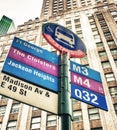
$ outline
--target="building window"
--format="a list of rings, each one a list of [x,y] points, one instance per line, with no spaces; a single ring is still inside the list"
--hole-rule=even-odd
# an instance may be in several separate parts
[[[55,115],[48,115],[47,120],[47,126],[53,126],[57,125],[57,120]]]
[[[6,106],[0,106],[0,116],[4,115],[6,110]]]
[[[89,115],[89,119],[91,120],[100,119],[99,112],[98,108],[90,108],[88,109]]]
[[[109,73],[105,75],[107,82],[114,81],[115,79],[114,74],[113,73]]]
[[[91,128],[91,130],[103,130],[102,127],[98,127],[100,128]]]
[[[105,51],[101,51],[103,52],[99,52],[99,56],[102,57],[108,56],[107,55]]]
[[[8,122],[8,124],[6,130],[15,130],[16,126],[16,121],[12,121]]]
[[[0,123],[0,130],[1,130],[2,123]]]
[[[117,67],[117,59],[115,60],[114,60]]]
[[[82,114],[81,110],[76,110],[78,111],[73,111],[73,120],[74,122],[78,121],[82,121],[83,120],[82,115]]]
[[[116,43],[113,41],[108,41],[108,43],[107,41],[108,45],[114,45]]]
[[[67,21],[66,20],[66,25],[70,25],[69,24],[71,25],[71,20]]]
[[[102,42],[98,42],[97,44],[96,42],[97,47],[104,47]]]
[[[116,115],[117,115],[117,104],[114,104],[114,107]]]
[[[113,97],[117,96],[117,86],[115,86],[110,88],[109,87],[110,95]]]
[[[105,61],[107,62],[102,62],[102,67],[105,68],[110,68],[111,66],[109,62],[110,61]]]
[[[116,55],[117,53],[117,49],[113,49],[115,50],[111,50],[111,54],[114,55]]]
[[[13,104],[11,109],[11,113],[18,113],[19,112],[20,104]]]
[[[31,130],[40,128],[40,124],[41,120],[40,119],[42,118],[38,117],[33,117],[31,123]]]

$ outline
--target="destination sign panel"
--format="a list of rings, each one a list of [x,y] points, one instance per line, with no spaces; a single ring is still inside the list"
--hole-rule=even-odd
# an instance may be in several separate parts
[[[15,37],[12,44],[12,47],[22,50],[31,54],[38,57],[48,61],[54,64],[58,65],[58,55],[55,54],[46,50],[35,45],[23,40],[19,38]]]
[[[81,86],[88,89],[93,91],[104,95],[104,92],[103,87],[101,82],[97,82],[97,81],[90,79],[85,76],[83,76],[77,73],[71,72],[71,79],[72,83],[77,85],[80,86]]]
[[[82,65],[72,61],[70,61],[70,71],[81,74],[82,75],[87,76],[87,77],[97,81],[100,82],[102,82],[101,79],[100,73],[97,71],[91,69],[87,67],[83,66]]]
[[[42,88],[41,87],[30,84],[21,80],[8,75],[3,73],[1,73],[0,76],[0,94],[4,95],[11,98],[22,102],[36,107],[47,111],[55,114],[58,114],[58,94],[52,92]]]
[[[105,96],[94,92],[84,88],[83,87],[72,84],[71,87],[71,94],[72,98],[79,100],[86,103],[102,109],[107,111],[108,110],[106,101]]]
[[[102,109],[107,111],[108,110],[106,101],[106,97],[105,96],[103,87],[101,78],[100,73],[94,70],[81,65],[72,61],[70,61],[71,80],[72,99],[73,98],[74,98],[81,101],[94,106]]]
[[[13,47],[11,47],[9,52],[8,57],[12,58],[18,61],[30,66],[40,70],[46,72],[55,76],[58,76],[58,67],[57,65],[47,61],[48,60],[44,60],[36,56],[32,55],[31,54],[15,48]]]
[[[15,60],[11,58],[8,58],[7,56],[7,58],[2,69],[3,72],[6,73],[11,74],[9,75],[14,75],[14,76],[27,81],[43,87],[53,91],[56,92],[58,92],[58,81],[57,77],[54,76],[46,73],[42,71],[39,70],[27,65]]]

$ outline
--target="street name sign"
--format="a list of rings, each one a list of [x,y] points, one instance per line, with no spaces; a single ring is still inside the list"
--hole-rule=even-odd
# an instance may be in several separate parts
[[[13,77],[9,75],[2,73],[0,75],[0,94],[4,95],[13,99],[20,101],[29,105],[31,105],[36,107],[47,111],[56,114],[58,113],[58,94],[52,92],[35,85],[30,84],[19,79]]]
[[[81,101],[94,106],[107,111],[108,109],[105,96],[103,87],[101,79],[100,73],[94,70],[87,67],[85,67],[79,64],[72,61],[70,61],[71,80],[71,97],[73,98]]]

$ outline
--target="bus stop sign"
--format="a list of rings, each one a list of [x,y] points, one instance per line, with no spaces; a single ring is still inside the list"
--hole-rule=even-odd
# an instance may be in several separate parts
[[[43,24],[42,29],[43,35],[44,37],[51,45],[62,53],[67,53],[65,52],[69,53],[70,57],[77,58],[81,58],[85,56],[86,54],[86,48],[84,44],[80,38],[70,30],[60,25],[53,23],[45,23],[47,24]]]

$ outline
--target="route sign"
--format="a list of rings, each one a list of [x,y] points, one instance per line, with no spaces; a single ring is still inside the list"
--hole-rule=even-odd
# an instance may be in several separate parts
[[[58,92],[58,56],[43,49],[27,42],[18,38],[15,38],[13,42],[7,57],[3,67],[2,69],[2,73],[3,72],[29,82],[33,84],[38,85],[41,87],[48,89],[54,92]]]
[[[19,38],[15,37],[12,44],[12,47],[16,48],[31,54],[38,57],[50,62],[54,64],[58,65],[58,55],[55,54],[44,49],[37,46],[26,41]]]
[[[55,114],[58,114],[58,94],[52,92],[42,88],[42,87],[30,84],[19,79],[13,77],[9,75],[2,73],[0,75],[0,94],[4,95],[11,98],[22,102],[36,107],[47,111]]]
[[[83,66],[82,65],[72,61],[70,61],[70,69],[71,71],[82,75],[94,80],[101,82],[101,77],[99,72],[87,67]]]
[[[108,110],[106,102],[105,96],[89,90],[84,88],[83,87],[72,84],[71,86],[72,90],[71,97],[72,95],[72,98],[76,99],[91,105],[102,109],[107,111]]]
[[[93,91],[104,95],[104,92],[103,87],[101,82],[98,82],[89,78],[88,78],[85,76],[83,76],[77,73],[71,72],[71,81],[72,83],[77,85],[80,86],[84,87],[85,88]]]
[[[28,82],[33,83],[31,84],[39,85],[39,86],[50,90],[56,92],[58,92],[58,81],[57,77],[51,75],[39,70],[27,65],[17,61],[8,57],[7,58],[3,67],[2,72],[3,72],[16,77]]]
[[[74,57],[75,59],[75,57],[80,58],[85,56],[86,54],[86,48],[84,44],[80,38],[70,30],[60,25],[53,23],[45,23],[47,24],[43,24],[42,29],[44,38],[55,48],[61,52],[63,53],[67,53],[66,52],[70,54],[70,57]]]
[[[94,106],[102,109],[107,111],[108,110],[105,96],[103,87],[101,79],[100,73],[96,71],[89,68],[83,66],[79,64],[72,61],[70,61],[71,80],[71,94],[72,98],[74,98],[81,101]]]
[[[0,94],[2,94],[9,97],[17,100],[22,102],[39,108],[55,114],[58,114],[58,63],[58,56],[55,54],[34,45],[16,37],[15,37],[11,46],[8,54],[2,69],[2,72],[0,76],[1,83],[0,90]]]

